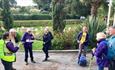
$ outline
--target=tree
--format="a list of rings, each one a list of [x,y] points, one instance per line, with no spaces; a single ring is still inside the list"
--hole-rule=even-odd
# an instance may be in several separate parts
[[[33,0],[33,2],[37,4],[39,9],[45,10],[46,11],[50,11],[50,7],[51,3],[52,0]]]
[[[82,16],[88,16],[90,13],[90,5],[86,5],[82,4],[79,0],[65,0],[65,6],[67,14],[71,14],[73,16],[77,16],[75,15]]]
[[[2,6],[3,12],[2,10],[2,15],[3,19],[2,17],[4,24],[4,26],[8,31],[11,27],[12,29],[13,24],[13,20],[10,10],[10,0],[2,0]]]
[[[61,32],[62,34],[64,27],[65,29],[65,24],[64,20],[65,18],[64,5],[64,0],[53,0],[52,2],[53,6],[52,10],[53,14],[53,30],[56,32]]]
[[[89,3],[91,6],[91,15],[92,17],[96,17],[97,15],[97,11],[100,6],[102,2],[103,1],[107,1],[105,0],[80,0],[81,2],[88,5]]]

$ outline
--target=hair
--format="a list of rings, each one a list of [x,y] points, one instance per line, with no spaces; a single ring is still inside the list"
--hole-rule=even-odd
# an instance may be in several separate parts
[[[12,28],[12,29],[9,30],[9,32],[16,32],[16,30]]]
[[[96,35],[98,40],[101,39],[107,38],[106,37],[106,35],[102,32],[98,32]]]
[[[9,37],[9,32],[7,32],[3,34],[3,40],[7,39],[8,35]]]

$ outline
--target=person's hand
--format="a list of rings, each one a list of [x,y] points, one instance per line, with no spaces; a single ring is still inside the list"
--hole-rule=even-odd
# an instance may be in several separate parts
[[[79,42],[81,41],[77,40],[78,43],[81,43]]]
[[[29,38],[28,40],[27,38],[26,42],[30,42]]]
[[[93,48],[92,51],[94,53],[96,49],[97,48]]]

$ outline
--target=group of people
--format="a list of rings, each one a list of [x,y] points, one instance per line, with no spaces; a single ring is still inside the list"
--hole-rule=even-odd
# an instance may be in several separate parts
[[[104,67],[108,67],[108,70],[115,70],[115,27],[114,26],[110,26],[107,30],[106,33],[102,32],[98,32],[96,35],[97,45],[97,47],[93,48],[92,51],[93,53],[92,54],[96,57],[96,61],[98,68],[98,70],[104,70]],[[78,59],[78,64],[81,56],[82,53],[85,57],[86,55],[87,47],[90,39],[90,35],[88,34],[88,30],[87,26],[83,26],[82,31],[78,34],[77,39],[77,40],[79,44],[79,48]]]
[[[3,46],[3,48],[0,47],[0,55],[1,61],[3,65],[5,70],[15,70],[17,69],[13,68],[13,62],[17,61],[16,60],[16,53],[19,49],[20,44],[18,44],[19,41],[16,35],[17,35],[16,30],[14,29],[10,29],[9,32],[5,32],[3,35],[3,37],[0,41],[0,46]],[[35,40],[33,33],[32,35],[32,31],[29,27],[24,34],[21,39],[21,41],[24,47],[25,53],[25,57],[24,62],[25,60],[26,65],[28,65],[28,53],[30,53],[31,62],[34,63],[36,63],[33,56],[32,45],[34,41],[34,38]],[[51,41],[53,38],[52,33],[50,32],[48,27],[47,26],[44,30],[43,41],[43,51],[45,54],[45,59],[42,61],[47,61],[49,57],[48,50],[51,48],[52,44],[51,46]],[[3,53],[2,51],[3,49]]]
[[[108,29],[106,34],[103,32],[99,32],[96,34],[97,46],[97,47],[92,49],[93,55],[97,56],[96,57],[96,61],[98,66],[98,70],[104,70],[104,67],[108,67],[109,70],[114,70],[115,64],[115,27],[111,26]],[[19,49],[19,45],[18,43],[19,41],[16,35],[16,30],[14,29],[10,29],[9,32],[7,32],[3,34],[3,38],[0,41],[0,46],[4,46],[2,47],[4,48],[0,48],[1,51],[3,49],[3,53],[2,55],[0,50],[0,55],[1,61],[4,66],[4,69],[7,70],[15,70],[17,69],[13,68],[13,62],[17,61],[16,60],[16,53]],[[28,28],[26,32],[24,34],[21,39],[21,41],[24,47],[25,53],[25,58],[24,60],[27,66],[29,64],[28,61],[28,53],[30,53],[31,62],[34,63],[36,63],[33,56],[32,45],[34,41],[35,38],[34,37],[30,28]],[[76,39],[79,44],[78,62],[79,63],[80,58],[82,54],[85,56],[86,56],[87,48],[90,38],[90,35],[88,34],[88,30],[87,26],[83,26],[82,31],[77,35],[77,39]],[[48,27],[47,26],[44,30],[43,41],[43,52],[45,53],[45,57],[43,61],[47,61],[49,57],[48,50],[51,48],[52,44],[51,46],[51,41],[53,38],[53,36],[51,32],[50,32]],[[109,39],[108,37],[107,39],[107,35],[110,35]]]

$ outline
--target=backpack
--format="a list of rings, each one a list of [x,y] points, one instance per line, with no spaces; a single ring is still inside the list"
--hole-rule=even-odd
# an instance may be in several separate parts
[[[108,42],[108,51],[107,55],[108,59],[114,59],[115,57],[115,36],[113,36],[113,38],[112,36]]]
[[[0,42],[0,60],[4,55],[4,40],[1,39]]]
[[[86,56],[82,55],[81,54],[79,61],[78,59],[78,64],[81,66],[87,66],[87,61]]]

